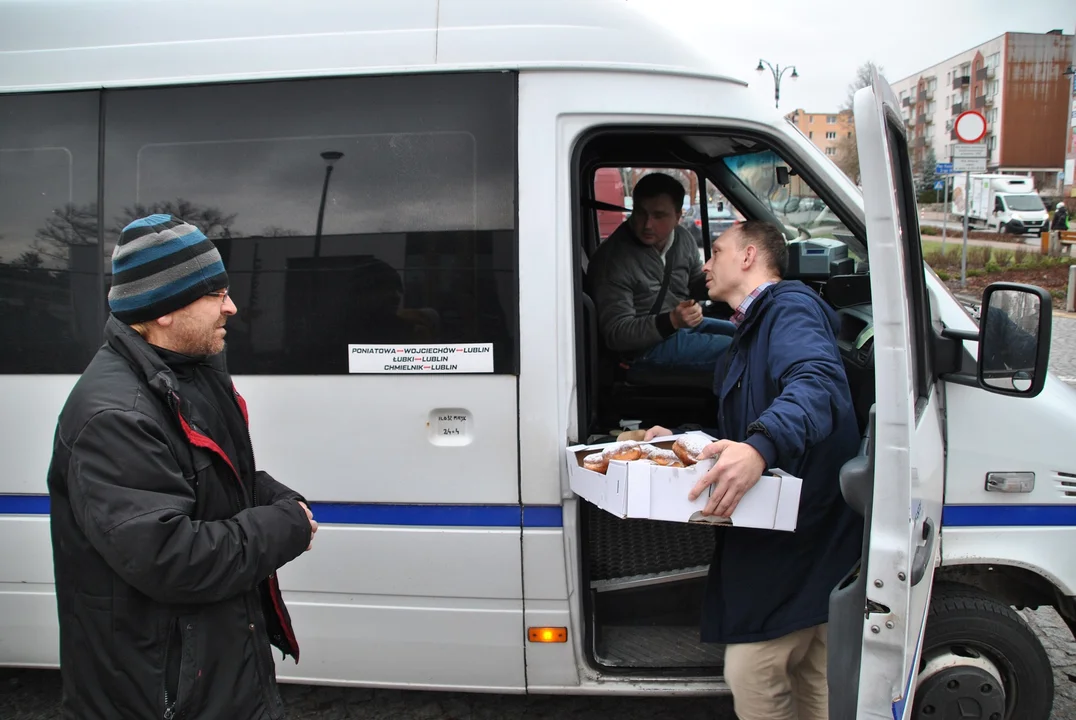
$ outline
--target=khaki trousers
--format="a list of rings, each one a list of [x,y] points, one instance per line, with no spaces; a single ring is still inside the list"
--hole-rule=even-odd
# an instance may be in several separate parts
[[[725,657],[725,678],[732,691],[735,711],[739,720],[828,720],[827,649],[827,625],[823,624],[768,641],[727,645]]]

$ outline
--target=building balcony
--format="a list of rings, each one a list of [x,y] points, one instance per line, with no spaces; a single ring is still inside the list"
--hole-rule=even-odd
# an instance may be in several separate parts
[[[916,118],[916,124],[920,124],[924,125],[928,122],[926,114],[919,114]]]
[[[958,90],[971,84],[971,77],[968,75],[960,75],[954,77],[952,87],[954,90]]]
[[[904,97],[902,101],[902,106],[905,107],[909,107],[913,104],[912,99],[911,97]]]
[[[975,77],[976,81],[981,81],[989,79],[993,79],[996,75],[996,70],[992,67],[984,67],[976,70]]]
[[[954,116],[958,115],[963,112],[965,108],[963,103],[954,103],[952,106],[952,115]]]
[[[934,100],[934,91],[929,90],[925,90],[918,93],[918,102],[926,102]]]
[[[926,136],[921,136],[916,138],[913,144],[913,148],[919,149],[927,147],[928,143]]]

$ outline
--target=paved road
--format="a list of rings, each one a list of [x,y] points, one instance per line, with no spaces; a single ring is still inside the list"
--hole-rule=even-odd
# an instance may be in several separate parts
[[[565,718],[582,720],[736,720],[727,698],[610,698],[490,695],[411,691],[354,689],[284,685],[282,694],[293,719],[342,720],[558,720]],[[1053,664],[1056,690],[1054,706],[1050,720],[1073,720],[1076,716],[1076,686],[1069,677],[1076,677],[1076,646],[1068,629],[1052,609],[1022,612],[1041,639]],[[0,670],[0,718],[7,720],[50,720],[56,717],[60,688],[56,671]]]
[[[1070,384],[1076,386],[1076,314],[1055,314],[1051,343],[1051,351],[1050,368]]]
[[[563,718],[578,720],[603,720],[607,718],[622,720],[736,720],[728,700],[716,698],[666,699],[482,695],[290,686],[284,686],[283,695],[294,718],[316,718],[320,720],[548,720]],[[59,692],[58,673],[51,671],[0,670],[0,717],[4,720],[50,720],[56,717]],[[1052,720],[1073,720],[1076,716],[1076,684],[1068,678],[1076,676],[1076,643],[1068,629],[1052,609],[1022,612],[1046,647],[1054,668],[1056,695]],[[1076,316],[1056,315],[1055,319],[1051,355],[1051,368],[1076,387]]]

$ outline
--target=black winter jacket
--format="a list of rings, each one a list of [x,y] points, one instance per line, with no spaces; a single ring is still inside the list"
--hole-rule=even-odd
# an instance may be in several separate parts
[[[306,550],[311,528],[297,495],[264,472],[256,472],[249,437],[233,445],[240,463],[227,456],[206,428],[222,426],[208,415],[219,410],[181,397],[176,374],[138,334],[112,317],[105,327],[105,342],[75,386],[59,418],[48,480],[63,689],[62,717],[83,720],[178,718],[185,720],[257,720],[283,717],[270,643],[298,659],[299,650],[274,572]],[[195,371],[231,390],[245,422],[245,403],[233,387],[221,354],[204,360]]]

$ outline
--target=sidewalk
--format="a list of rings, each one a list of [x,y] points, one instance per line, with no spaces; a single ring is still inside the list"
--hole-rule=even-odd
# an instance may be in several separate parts
[[[963,231],[962,220],[951,214],[948,224],[944,220],[944,213],[920,211],[920,226],[947,227],[946,245],[954,241],[960,245],[963,240]],[[1039,234],[1022,236],[1008,235],[1009,241],[968,238],[968,246],[986,246],[995,248],[1012,250],[1021,247],[1037,250],[1041,248],[1041,240]],[[942,242],[942,235],[925,235],[921,237],[925,241]]]

